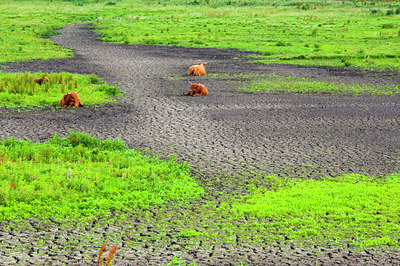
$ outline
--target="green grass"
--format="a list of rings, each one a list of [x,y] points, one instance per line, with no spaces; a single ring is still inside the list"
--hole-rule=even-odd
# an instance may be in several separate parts
[[[23,60],[61,58],[74,56],[71,51],[56,45],[50,41],[42,38],[58,34],[55,30],[62,29],[65,25],[87,21],[92,21],[97,17],[99,13],[107,13],[109,8],[102,3],[80,6],[72,2],[62,1],[47,1],[38,0],[34,1],[8,1],[0,3],[0,38],[0,62],[22,61]]]
[[[271,183],[268,190],[257,191],[232,205],[232,213],[241,216],[262,218],[267,221],[260,223],[263,228],[276,238],[282,238],[300,241],[312,241],[316,243],[333,240],[341,244],[345,243],[363,248],[371,246],[387,245],[400,246],[400,219],[399,215],[400,209],[400,172],[383,178],[373,178],[360,175],[350,174],[339,177],[320,180],[304,180],[282,179],[268,176],[267,181]]]
[[[365,68],[398,68],[400,64],[399,58],[400,52],[400,14],[386,15],[386,10],[396,10],[400,4],[396,3],[363,3],[322,2],[314,1],[310,8],[303,9],[304,5],[298,5],[299,1],[268,1],[262,6],[255,7],[226,5],[222,7],[217,7],[214,0],[208,5],[179,5],[175,7],[168,5],[164,7],[156,4],[151,6],[137,8],[132,14],[100,18],[95,22],[99,32],[103,34],[104,40],[116,43],[228,48],[235,48],[243,50],[260,52],[266,58],[258,62],[267,64],[276,63],[315,65],[353,66]],[[189,1],[172,1],[176,4]],[[254,4],[261,4],[257,1],[248,1]]]
[[[336,82],[316,81],[309,78],[303,78],[296,76],[264,75],[255,75],[251,74],[245,75],[210,74],[209,76],[215,78],[224,77],[229,84],[233,84],[239,90],[254,92],[274,93],[275,92],[300,93],[311,93],[315,94],[322,93],[336,94],[357,95],[396,95],[400,94],[400,85],[389,84],[383,85],[355,84],[345,84]]]
[[[4,73],[0,72],[0,106],[15,107],[29,107],[58,106],[63,95],[68,92],[75,91],[80,91],[79,96],[83,105],[103,104],[109,102],[116,101],[110,96],[115,96],[122,95],[118,87],[109,86],[99,78],[93,74],[87,75],[64,73],[32,73],[28,72],[22,73]],[[40,85],[34,82],[34,78],[40,78],[43,76],[49,77],[49,82],[45,82]]]
[[[204,192],[195,182],[190,175],[188,164],[177,164],[172,157],[169,161],[163,161],[153,157],[143,156],[138,152],[125,147],[125,143],[117,139],[101,141],[84,133],[70,132],[68,137],[61,138],[56,135],[47,143],[33,143],[29,141],[19,141],[12,138],[1,140],[0,145],[0,220],[16,219],[32,217],[43,218],[52,217],[56,219],[83,217],[91,217],[95,215],[107,215],[112,210],[118,210],[141,209],[168,202],[197,197]]]
[[[165,265],[166,266],[195,266],[198,265],[194,263],[192,264],[187,264],[179,258],[175,256],[174,256],[171,261],[171,262]]]
[[[104,40],[117,43],[204,47],[231,48],[260,52],[263,58],[257,62],[266,64],[277,63],[315,65],[354,66],[363,68],[398,69],[400,65],[400,3],[394,2],[383,3],[379,1],[295,1],[291,0],[261,1],[256,0],[242,1],[187,0],[177,1],[77,1],[56,1],[50,2],[40,0],[32,2],[9,1],[0,4],[0,62],[36,59],[46,59],[72,56],[71,52],[41,38],[56,34],[55,29],[59,29],[68,24],[82,22],[93,22]]]

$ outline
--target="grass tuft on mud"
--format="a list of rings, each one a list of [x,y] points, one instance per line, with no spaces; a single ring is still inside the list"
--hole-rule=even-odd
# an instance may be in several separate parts
[[[70,132],[68,136],[63,138],[56,135],[49,141],[44,143],[33,143],[29,141],[22,141],[11,138],[5,139],[0,142],[0,219],[15,219],[35,217],[60,219],[82,217],[82,219],[96,215],[107,215],[112,210],[144,209],[151,205],[158,205],[166,202],[198,197],[203,191],[192,178],[187,164],[177,164],[173,157],[168,161],[160,160],[156,157],[142,156],[140,152],[126,148],[124,142],[117,139],[102,141],[85,133]]]
[[[349,174],[333,178],[326,178],[322,180],[308,180],[286,179],[274,177],[268,177],[269,189],[259,190],[245,197],[232,205],[232,212],[238,216],[255,217],[265,221],[257,224],[276,238],[283,238],[292,240],[322,242],[329,240],[341,244],[345,243],[354,246],[362,248],[381,245],[400,246],[400,220],[399,216],[400,208],[400,173],[395,173],[382,178],[373,178],[366,176],[354,174]]]

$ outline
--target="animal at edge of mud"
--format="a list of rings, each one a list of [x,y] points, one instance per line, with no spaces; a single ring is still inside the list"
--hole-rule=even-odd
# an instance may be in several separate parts
[[[35,82],[40,85],[45,81],[49,82],[49,78],[44,76],[41,78],[35,78],[34,81]]]
[[[192,83],[188,81],[190,85],[190,90],[184,95],[199,96],[208,95],[208,90],[203,84],[197,83]]]
[[[188,75],[198,76],[201,75],[206,75],[205,64],[207,64],[208,63],[199,62],[197,65],[193,65],[189,67],[188,71]]]
[[[63,107],[76,107],[83,106],[80,99],[79,100],[78,94],[80,91],[76,92],[71,92],[63,95],[62,99],[60,101],[60,105]]]

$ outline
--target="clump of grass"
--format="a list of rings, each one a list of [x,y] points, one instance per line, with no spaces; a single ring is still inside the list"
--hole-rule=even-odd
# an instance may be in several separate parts
[[[196,264],[195,263],[191,264],[187,264],[179,258],[175,256],[170,260],[172,261],[165,265],[166,266],[196,266]]]
[[[247,75],[241,75],[231,76],[227,79],[229,83],[229,78],[237,79],[234,82],[238,89],[251,92],[257,92],[272,93],[277,92],[300,93],[326,93],[337,94],[360,95],[398,95],[400,92],[400,85],[389,84],[383,85],[350,84],[346,84],[333,82],[315,81],[311,79],[294,76],[266,75],[254,75],[251,74]],[[244,80],[238,82],[238,78]],[[218,74],[213,76],[218,77]]]
[[[197,197],[204,192],[192,178],[187,164],[176,164],[174,156],[168,161],[159,160],[155,157],[143,156],[138,152],[125,147],[125,143],[117,139],[102,141],[85,133],[70,132],[68,136],[63,138],[56,135],[49,141],[44,143],[33,143],[29,141],[22,141],[11,138],[5,139],[0,142],[0,155],[2,155],[0,162],[0,220],[26,218],[30,217],[47,218],[52,217],[56,219],[80,217],[82,219],[96,215],[106,215],[112,210],[140,209],[147,208],[153,204],[160,204],[171,201]]]
[[[398,214],[400,210],[400,173],[395,173],[383,178],[373,178],[361,175],[351,174],[345,175],[335,178],[326,178],[322,180],[297,180],[272,177],[266,178],[271,185],[269,190],[257,191],[251,195],[246,197],[240,202],[234,204],[231,211],[239,216],[248,216],[266,219],[262,226],[278,238],[283,238],[301,241],[334,241],[351,245],[362,248],[383,245],[400,246],[400,218]]]
[[[22,73],[4,73],[0,72],[0,106],[17,107],[22,106],[35,107],[42,106],[59,105],[59,101],[65,93],[73,91],[80,91],[80,97],[84,105],[88,105],[101,104],[114,101],[116,100],[109,96],[115,96],[122,95],[118,87],[109,86],[99,78],[93,74],[87,75],[64,73],[41,73],[43,72],[33,73],[28,72]],[[49,79],[49,82],[44,82],[40,85],[34,82],[34,78],[39,78],[46,75]]]

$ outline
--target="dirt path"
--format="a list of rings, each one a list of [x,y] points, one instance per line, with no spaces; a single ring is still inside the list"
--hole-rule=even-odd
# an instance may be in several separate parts
[[[45,110],[29,113],[10,112],[4,109],[0,116],[0,138],[11,137],[43,142],[56,133],[64,137],[69,130],[83,131],[102,138],[118,138],[125,141],[130,147],[148,149],[164,156],[176,154],[179,161],[188,161],[194,172],[204,178],[203,182],[205,186],[233,195],[243,192],[239,185],[248,176],[255,172],[260,172],[306,178],[344,173],[362,173],[373,175],[399,171],[399,165],[392,162],[399,157],[400,130],[400,97],[358,97],[240,93],[231,89],[224,80],[205,77],[190,78],[191,81],[199,81],[209,87],[209,95],[205,97],[183,97],[188,88],[186,77],[178,79],[176,74],[185,75],[188,66],[200,60],[208,61],[207,73],[240,73],[296,75],[322,80],[338,80],[345,83],[400,84],[400,75],[369,72],[359,72],[326,67],[308,67],[252,64],[241,56],[244,52],[229,50],[142,46],[108,45],[97,39],[92,31],[79,25],[72,25],[65,28],[61,35],[50,38],[56,43],[75,50],[75,58],[21,63],[8,65],[7,71],[66,71],[75,73],[94,73],[113,85],[119,85],[126,93],[117,104],[110,104],[95,110],[88,107],[81,108],[73,112],[69,110]],[[241,261],[251,264],[284,262],[313,264],[317,261],[331,263],[400,263],[398,253],[394,251],[381,253],[354,253],[348,250],[316,247],[314,251],[292,248],[290,243],[277,243],[253,247],[244,242],[225,249],[223,244],[199,243],[196,249],[183,247],[189,245],[172,238],[164,245],[149,247],[147,243],[134,250],[127,245],[119,250],[120,262],[155,264],[169,262],[174,254],[198,263],[225,264],[234,264]],[[123,225],[114,223],[101,232],[97,232],[99,227],[93,226],[85,231],[93,237],[92,241],[81,241],[82,234],[73,230],[55,233],[56,223],[47,228],[42,225],[35,231],[35,225],[29,224],[36,235],[22,229],[15,234],[0,233],[0,238],[5,237],[11,241],[7,249],[21,246],[21,251],[10,255],[0,249],[0,262],[22,262],[25,258],[37,263],[61,261],[70,262],[86,261],[84,250],[91,250],[90,256],[96,253],[99,238],[117,239],[124,242],[123,236],[114,233],[129,230],[138,232],[137,238],[146,243],[147,236],[140,236],[138,228],[127,223]],[[49,240],[42,250],[29,252],[35,239],[41,231]],[[159,217],[157,212],[151,218],[140,222],[149,227],[145,231],[152,237]],[[216,175],[236,178],[238,182],[208,181]],[[70,244],[58,244],[55,238],[58,234],[71,239]],[[73,252],[71,256],[53,250],[55,245],[64,253]],[[179,245],[178,249],[171,248],[173,242]],[[84,104],[84,94],[81,98]]]

